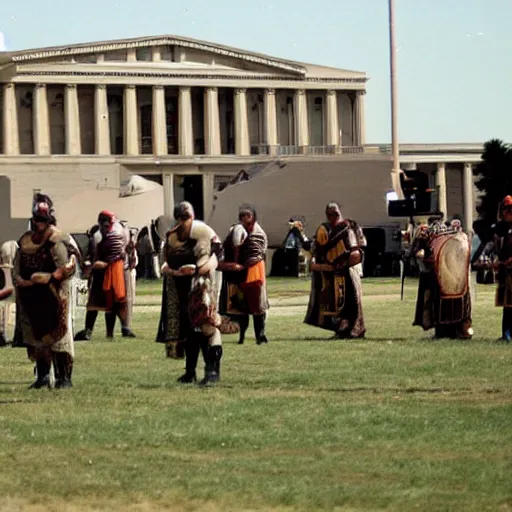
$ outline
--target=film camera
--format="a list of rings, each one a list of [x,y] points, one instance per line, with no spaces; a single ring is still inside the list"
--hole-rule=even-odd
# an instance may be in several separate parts
[[[405,199],[401,200],[397,199],[388,201],[388,215],[391,217],[406,217],[435,215],[439,213],[437,210],[437,192],[433,189],[429,188],[429,179],[427,174],[419,171],[402,171],[400,174],[400,183]]]

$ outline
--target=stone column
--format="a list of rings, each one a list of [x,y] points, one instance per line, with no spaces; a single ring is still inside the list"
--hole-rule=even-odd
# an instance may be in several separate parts
[[[179,112],[178,116],[179,126],[178,132],[179,146],[179,155],[189,156],[194,154],[192,108],[191,87],[180,87],[179,92]]]
[[[137,61],[136,48],[129,48],[127,51],[127,61],[130,62],[135,62]]]
[[[235,89],[234,94],[234,119],[235,141],[235,155],[250,155],[249,125],[248,124],[247,98],[246,89]]]
[[[156,46],[152,48],[152,60],[153,62],[157,62],[161,61],[161,47],[157,46]]]
[[[16,92],[14,83],[8,83],[4,85],[3,92],[3,138],[4,154],[8,156],[20,155],[18,118],[17,111]]]
[[[166,118],[165,93],[165,89],[162,85],[153,86],[152,95],[153,95],[152,112],[152,141],[153,153],[156,155],[168,155],[167,133]]]
[[[294,97],[295,103],[295,117],[296,145],[302,147],[309,146],[309,125],[306,90],[297,90]]]
[[[438,210],[443,213],[445,220],[447,216],[447,201],[446,178],[446,167],[445,163],[437,163],[436,182],[436,188],[438,196]]]
[[[76,84],[69,84],[65,86],[64,102],[65,122],[65,151],[67,155],[81,155],[81,150],[80,123],[79,113],[78,92]]]
[[[109,113],[107,95],[107,86],[102,84],[95,87],[94,109],[95,123],[94,121],[95,137],[95,153],[98,155],[110,155],[111,152]]]
[[[463,194],[464,216],[464,227],[468,232],[473,230],[474,197],[473,192],[473,179],[472,164],[465,162],[463,170]]]
[[[275,89],[266,89],[264,95],[264,115],[265,137],[265,141],[269,148],[269,154],[274,154],[276,151],[278,143],[277,128],[276,96]]]
[[[221,155],[220,122],[219,105],[218,92],[218,88],[214,88],[210,87],[205,89],[204,94],[204,114],[205,118],[204,122],[205,136],[205,151],[207,155]]]
[[[337,91],[333,90],[328,90],[326,96],[326,139],[325,144],[328,146],[334,146],[338,147],[340,145],[338,113],[337,96]]]
[[[364,98],[367,91],[356,91],[353,113],[354,118],[353,125],[353,132],[354,146],[361,146],[365,144],[365,125],[364,102]]]
[[[174,214],[174,174],[169,172],[164,172],[162,176],[163,189],[164,197],[164,215],[173,218]]]
[[[49,122],[49,116],[46,84],[37,84],[35,87],[33,97],[33,122],[34,144],[34,154],[44,156],[51,154]]]
[[[204,221],[208,223],[210,216],[212,212],[213,205],[214,185],[214,173],[210,172],[202,175],[203,181],[203,201]]]
[[[127,85],[124,89],[124,137],[125,155],[140,155],[139,124],[139,120],[137,100],[137,93],[135,85]]]

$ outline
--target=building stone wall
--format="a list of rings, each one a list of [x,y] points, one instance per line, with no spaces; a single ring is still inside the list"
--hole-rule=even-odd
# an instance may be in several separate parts
[[[24,215],[19,218],[11,218],[11,183],[9,177],[0,175],[0,244],[6,241],[13,240],[19,240],[20,236],[27,230],[30,216],[30,208]]]
[[[56,203],[68,198],[83,190],[102,190],[109,189],[119,191],[119,166],[113,159],[109,161],[84,164],[74,163],[37,164],[36,162],[30,163],[18,163],[14,166],[8,165],[2,165],[0,159],[0,174],[10,178],[11,196],[11,217],[26,217],[30,215],[34,190],[40,190],[44,193],[48,193]]]
[[[213,214],[208,221],[221,237],[226,235],[231,225],[237,220],[238,208],[243,203],[250,203],[257,209],[259,221],[269,237],[269,245],[280,246],[287,231],[287,223],[290,216],[301,215],[306,218],[307,234],[312,236],[317,226],[325,220],[325,206],[327,202],[335,200],[341,203],[343,215],[355,219],[364,226],[374,226],[388,222],[386,196],[390,186],[389,174],[391,163],[387,156],[377,158],[346,160],[335,158],[306,159],[302,161],[291,161],[281,168],[278,162],[271,166],[261,174],[251,180],[227,187],[224,191],[216,193]]]

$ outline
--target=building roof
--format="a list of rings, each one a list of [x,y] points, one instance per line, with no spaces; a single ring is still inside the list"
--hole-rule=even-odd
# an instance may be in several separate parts
[[[48,59],[127,49],[169,45],[194,49],[232,58],[237,58],[245,61],[267,66],[273,68],[277,71],[289,73],[304,78],[355,78],[365,81],[367,75],[363,72],[346,70],[303,63],[236,48],[211,42],[203,41],[181,36],[169,35],[154,36],[93,42],[23,50],[10,52],[0,52],[0,66],[11,63],[20,64],[26,64]]]

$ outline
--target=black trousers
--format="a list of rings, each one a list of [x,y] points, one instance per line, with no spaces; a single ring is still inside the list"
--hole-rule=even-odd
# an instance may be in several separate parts
[[[509,338],[512,333],[512,307],[504,307],[503,309],[502,324],[502,334],[503,338],[507,337],[506,333],[508,332],[508,336]]]
[[[254,332],[257,341],[260,341],[265,335],[266,314],[261,315],[252,315],[253,317]],[[244,341],[246,332],[248,328],[249,324],[249,314],[245,315],[236,315],[235,320],[240,324],[240,343]]]

